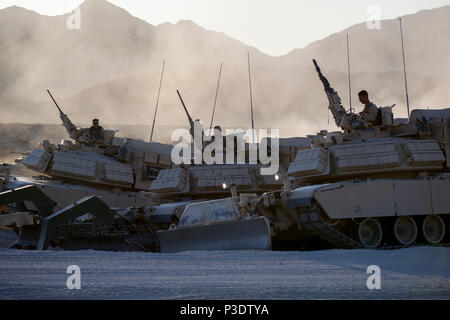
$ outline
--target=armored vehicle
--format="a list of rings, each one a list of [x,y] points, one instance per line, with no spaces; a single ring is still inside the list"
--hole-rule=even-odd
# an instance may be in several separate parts
[[[188,118],[190,125],[190,132],[193,138],[193,147],[188,149],[188,161],[178,165],[174,165],[169,169],[160,170],[156,179],[150,187],[150,191],[157,194],[163,194],[174,199],[189,198],[218,198],[228,193],[227,188],[233,184],[239,192],[260,194],[264,191],[278,189],[282,184],[281,180],[275,179],[276,173],[286,173],[289,165],[293,160],[297,151],[311,148],[309,139],[300,137],[286,138],[277,138],[276,144],[272,144],[272,138],[263,137],[259,143],[255,142],[251,143],[245,141],[245,132],[237,132],[223,137],[221,132],[212,134],[211,143],[201,138],[206,136],[200,121],[192,119],[178,91],[180,99]],[[202,142],[198,142],[200,153],[210,151],[214,156],[217,149],[211,148],[216,141],[220,141],[220,152],[211,164],[206,163],[205,159],[196,162],[196,152],[195,147],[197,136]],[[268,174],[263,171],[270,165],[277,165],[276,171]],[[270,158],[272,152],[277,154],[276,163],[271,162],[275,157]],[[265,156],[270,159],[265,165],[261,158]],[[180,149],[181,154],[186,150]],[[193,134],[197,131],[198,135]]]
[[[115,250],[146,247],[147,236],[151,238],[148,251],[159,250],[152,236],[159,231],[162,252],[171,252],[189,249],[270,248],[270,230],[267,218],[251,216],[251,204],[261,193],[279,188],[282,183],[275,174],[263,175],[261,169],[268,167],[259,161],[249,164],[249,153],[272,146],[270,138],[263,139],[261,143],[244,143],[232,149],[233,163],[223,164],[190,163],[174,165],[171,161],[172,146],[144,142],[130,139],[122,140],[114,138],[114,131],[106,132],[103,142],[93,142],[87,129],[76,128],[55,102],[60,112],[61,120],[74,142],[66,141],[57,146],[44,141],[41,150],[33,150],[22,164],[53,179],[16,179],[6,174],[3,180],[4,190],[11,190],[0,194],[0,204],[6,206],[8,215],[0,215],[0,225],[19,225],[20,239],[14,247],[46,248],[50,240],[38,246],[37,241],[46,235],[55,244],[64,244],[64,248],[101,248]],[[297,151],[311,146],[307,138],[283,138],[276,144],[279,166],[276,172],[286,172]],[[49,231],[43,226],[46,221],[63,225]],[[196,125],[189,114],[180,96],[193,132]],[[244,156],[244,162],[235,163],[240,150]],[[221,199],[232,190],[232,199]],[[238,135],[222,138],[237,141]],[[102,226],[100,231],[94,228],[99,222]],[[102,220],[106,215],[111,216],[106,222]],[[144,243],[135,239],[136,233]],[[209,147],[201,142],[201,148]],[[84,214],[91,214],[87,219]],[[242,194],[237,196],[238,189]]]
[[[261,175],[261,164],[184,164],[165,168],[160,166],[149,189],[153,196],[168,202],[125,209],[112,209],[98,198],[91,195],[56,212],[51,200],[24,187],[0,195],[1,204],[34,199],[38,215],[27,212],[16,212],[18,216],[0,217],[15,222],[39,219],[39,249],[45,249],[51,243],[62,246],[66,249],[89,248],[117,250],[136,250],[169,252],[198,249],[219,249],[318,248],[329,246],[341,248],[374,248],[394,244],[406,246],[419,242],[439,244],[449,235],[450,199],[450,109],[430,110],[413,110],[408,119],[393,119],[392,106],[379,108],[376,123],[361,127],[352,125],[358,117],[345,110],[336,91],[332,88],[314,60],[315,66],[324,87],[336,124],[343,131],[333,132],[322,131],[305,139],[297,138],[280,140],[280,169],[276,175],[268,176]],[[231,198],[222,198],[230,189],[232,194]],[[270,192],[282,185],[282,190]],[[246,145],[246,153],[252,147]],[[192,120],[188,115],[193,130]]]
[[[352,124],[356,116],[344,109],[338,94],[323,75],[315,60],[313,60],[329,102],[329,108],[342,132],[322,132],[310,136],[312,148],[308,150],[300,150],[288,169],[285,188],[281,191],[263,194],[258,210],[260,214],[270,218],[278,236],[291,240],[303,239],[295,244],[301,246],[306,243],[306,239],[314,239],[313,243],[326,243],[337,248],[375,248],[388,245],[408,246],[417,242],[440,244],[450,232],[450,109],[426,110],[414,109],[407,120],[393,119],[392,106],[379,108],[377,123],[355,130]]]
[[[39,149],[33,150],[21,163],[35,174],[21,175],[17,179],[11,178],[3,187],[7,190],[31,184],[38,186],[62,207],[67,205],[87,195],[94,194],[102,197],[107,204],[113,207],[141,207],[147,204],[141,191],[154,193],[158,197],[169,197],[171,201],[177,201],[183,198],[213,198],[222,197],[229,192],[222,188],[223,183],[235,183],[238,189],[244,192],[260,193],[280,187],[280,182],[274,179],[274,175],[266,176],[259,173],[260,164],[242,163],[207,165],[203,162],[199,164],[173,165],[171,159],[172,145],[157,143],[150,143],[135,139],[117,138],[114,130],[104,130],[104,139],[100,141],[93,141],[89,128],[77,128],[62,111],[50,92],[48,92],[57,108],[64,127],[72,140],[65,140],[56,145],[44,140]],[[281,138],[279,145],[280,154],[279,161],[281,172],[285,172],[298,150],[311,147],[307,138]],[[180,96],[193,133],[195,124],[187,110]],[[244,144],[246,159],[252,147],[249,143]],[[265,145],[270,145],[270,138],[266,138]],[[259,144],[253,144],[256,149]],[[237,152],[237,145],[233,152]]]
[[[15,177],[11,176],[3,185],[3,190],[10,190],[27,185],[35,185],[42,189],[47,195],[63,207],[85,196],[94,194],[102,197],[103,201],[113,207],[143,206],[147,203],[143,193],[147,191],[160,170],[170,168],[171,164],[170,154],[172,149],[172,145],[157,143],[150,143],[135,139],[115,137],[116,130],[103,130],[101,139],[93,139],[90,128],[82,128],[76,127],[61,109],[49,91],[48,91],[56,106],[63,124],[71,140],[64,140],[56,145],[45,140],[40,144],[39,149],[32,150],[23,160],[20,166],[24,166],[29,171],[13,168]]]

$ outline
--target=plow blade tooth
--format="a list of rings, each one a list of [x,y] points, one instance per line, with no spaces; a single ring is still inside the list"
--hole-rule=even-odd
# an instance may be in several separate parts
[[[12,244],[18,240],[18,236],[11,228],[0,226],[0,249],[7,248],[11,246],[11,244]]]
[[[41,224],[36,224],[34,225],[27,225],[21,226],[19,235],[19,239],[12,244],[9,248],[14,249],[18,249],[35,250],[38,246],[41,228]]]
[[[264,217],[259,217],[245,220],[231,221],[206,225],[193,226],[170,230],[158,231],[157,233],[160,243],[160,252],[167,253],[195,250],[244,250],[248,249],[263,250],[270,249],[271,245],[270,226],[268,220]]]

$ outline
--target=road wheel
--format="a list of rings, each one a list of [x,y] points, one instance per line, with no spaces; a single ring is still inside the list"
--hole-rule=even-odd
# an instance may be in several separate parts
[[[426,241],[432,244],[436,244],[440,243],[443,239],[445,235],[445,224],[441,217],[437,215],[427,215],[423,221],[422,225],[422,229],[424,237]]]
[[[415,221],[412,217],[408,216],[401,216],[396,219],[394,226],[394,234],[397,241],[401,244],[407,246],[411,245],[416,239],[417,235],[417,226]]]
[[[359,224],[358,231],[358,236],[360,241],[364,247],[369,248],[375,248],[379,246],[381,242],[383,234],[381,225],[376,219],[368,218]]]

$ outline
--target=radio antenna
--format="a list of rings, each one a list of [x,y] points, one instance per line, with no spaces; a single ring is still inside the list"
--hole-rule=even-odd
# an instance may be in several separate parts
[[[152,141],[155,123],[158,107],[160,94],[163,78],[164,71],[165,65],[165,60],[163,60],[163,64],[162,69],[159,86],[157,97],[157,99],[155,109],[152,126],[150,140],[151,143]]]
[[[210,125],[210,132],[212,129],[213,121],[215,112],[217,99],[219,88],[221,76],[223,63],[221,63],[219,73],[217,85],[216,90],[215,96],[213,110]]]
[[[406,95],[407,111],[408,117],[409,119],[410,111],[409,101],[408,90],[407,82],[406,69],[405,59],[404,46],[403,35],[402,24],[402,20],[400,16],[399,20],[401,37],[402,52],[403,62],[404,75],[405,87]]]
[[[348,34],[346,35],[347,41],[347,54],[348,72],[348,77],[349,95],[350,113],[353,113],[352,105],[351,88],[351,80],[350,63],[349,45],[349,38]]]
[[[253,108],[252,91],[251,79],[250,62],[250,56],[248,51],[248,67],[249,85],[250,99],[251,113],[252,129],[253,139],[253,143],[256,143],[255,139],[254,126]]]

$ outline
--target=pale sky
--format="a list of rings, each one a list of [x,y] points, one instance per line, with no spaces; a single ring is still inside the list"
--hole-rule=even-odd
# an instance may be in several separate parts
[[[225,33],[229,36],[250,45],[254,46],[265,53],[276,56],[285,54],[296,48],[302,48],[310,43],[342,30],[355,24],[367,21],[372,13],[368,12],[368,8],[374,5],[379,6],[381,19],[389,19],[427,9],[450,5],[450,0],[316,0],[108,0],[112,3],[125,9],[133,15],[150,23],[156,25],[166,22],[176,23],[180,20],[189,19],[207,29]],[[14,5],[21,6],[39,13],[49,15],[57,15],[67,13],[79,5],[84,0],[0,0],[0,9]]]

